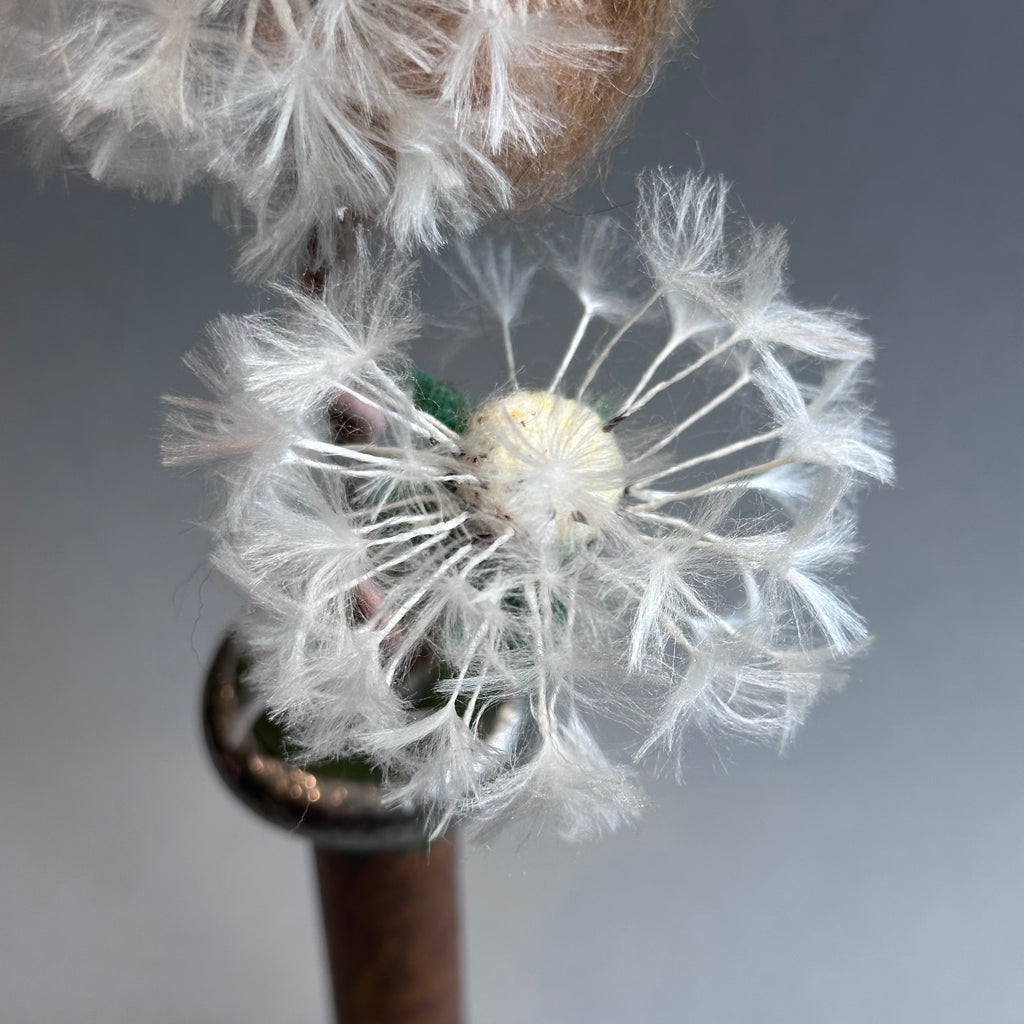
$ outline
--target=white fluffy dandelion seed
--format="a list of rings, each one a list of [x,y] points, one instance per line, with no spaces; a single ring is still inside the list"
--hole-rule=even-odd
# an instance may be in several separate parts
[[[648,78],[687,8],[684,0],[537,0],[108,0],[4,0],[0,5],[0,120],[19,117],[33,128],[39,163],[76,165],[105,183],[177,198],[193,182],[219,184],[226,215],[250,220],[254,231],[243,253],[243,270],[254,277],[294,267],[315,231],[322,259],[330,259],[350,222],[376,224],[398,242],[438,244],[447,231],[467,231],[485,214],[564,189],[573,172],[615,125]]]
[[[614,763],[599,747],[593,725],[602,714],[633,725],[640,755],[657,746],[675,751],[687,726],[783,742],[865,637],[864,626],[831,580],[854,552],[850,496],[864,478],[888,479],[891,466],[858,391],[872,347],[844,315],[798,309],[782,293],[782,237],[750,228],[728,235],[722,184],[654,177],[643,182],[638,237],[626,252],[606,220],[586,225],[576,244],[524,265],[494,245],[467,252],[459,280],[485,315],[506,382],[472,409],[447,388],[410,374],[395,344],[415,331],[397,279],[380,284],[360,255],[349,278],[330,287],[324,301],[296,296],[281,317],[225,318],[214,331],[220,367],[203,369],[215,399],[176,412],[172,459],[218,458],[227,498],[218,523],[217,564],[250,595],[254,683],[308,759],[359,755],[384,769],[394,798],[425,807],[438,830],[455,818],[480,825],[536,812],[565,835],[577,837],[617,825],[642,804],[630,767]],[[564,284],[580,316],[547,373],[527,373],[516,360],[517,330],[545,269]],[[375,427],[348,444],[331,429],[339,398],[346,409],[373,410]],[[511,710],[523,721],[515,744],[489,743],[489,716]],[[640,273],[624,287],[623,268],[634,263]]]

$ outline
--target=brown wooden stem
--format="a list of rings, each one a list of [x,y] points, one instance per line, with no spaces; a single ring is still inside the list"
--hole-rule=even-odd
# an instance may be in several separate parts
[[[338,1024],[459,1024],[461,1017],[456,848],[451,840],[439,840],[427,848],[359,855],[315,846],[327,955]]]

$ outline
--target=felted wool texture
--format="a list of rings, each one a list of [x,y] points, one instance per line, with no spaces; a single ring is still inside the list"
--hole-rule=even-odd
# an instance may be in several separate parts
[[[615,51],[609,58],[602,75],[554,63],[545,69],[550,74],[556,97],[554,103],[564,130],[549,141],[537,160],[527,153],[513,149],[503,153],[498,161],[513,183],[519,204],[526,205],[553,200],[569,190],[603,146],[613,138],[639,98],[652,87],[660,65],[677,39],[688,40],[696,5],[673,3],[669,0],[595,0],[588,18],[615,42]],[[573,0],[557,0],[555,6],[571,4]]]
[[[855,500],[867,481],[892,478],[887,446],[863,393],[873,345],[848,314],[797,307],[785,294],[783,234],[730,218],[723,183],[655,174],[641,180],[637,222],[630,230],[613,217],[587,219],[572,236],[525,248],[513,236],[460,245],[451,269],[459,302],[440,318],[448,335],[461,321],[475,360],[493,363],[495,388],[447,425],[425,408],[408,355],[427,345],[406,268],[357,245],[345,274],[330,277],[322,299],[288,291],[279,310],[218,321],[208,350],[190,358],[210,397],[172,400],[166,456],[177,465],[209,465],[220,498],[211,520],[217,566],[247,595],[251,685],[286,730],[299,759],[365,757],[385,774],[388,800],[424,809],[438,833],[457,820],[482,833],[524,816],[575,840],[616,827],[636,816],[643,804],[636,763],[651,755],[672,763],[693,731],[785,744],[820,694],[842,681],[844,662],[863,647],[868,633],[838,581],[856,551]],[[561,288],[566,325],[556,366],[522,365],[517,339],[560,319],[535,317],[537,295]],[[637,739],[631,751],[605,749],[598,737],[602,718],[629,725]],[[490,742],[488,724],[498,713],[518,716],[523,741],[510,746]],[[359,412],[359,435],[338,436],[331,423],[338,404]],[[415,699],[408,686],[426,659],[435,666],[430,700]]]

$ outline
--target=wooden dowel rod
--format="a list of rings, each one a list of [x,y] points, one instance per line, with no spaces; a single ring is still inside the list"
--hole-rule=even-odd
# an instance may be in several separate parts
[[[460,1024],[461,1006],[457,863],[455,844],[449,840],[440,840],[425,848],[361,855],[315,846],[315,855],[321,902],[328,965],[332,983],[337,1024]]]

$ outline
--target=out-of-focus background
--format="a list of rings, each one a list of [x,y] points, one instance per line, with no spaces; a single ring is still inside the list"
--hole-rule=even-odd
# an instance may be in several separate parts
[[[464,854],[468,1004],[474,1024],[1002,1022],[1024,1021],[1024,843],[1022,445],[1024,439],[1021,282],[1024,265],[1022,15],[1018,2],[724,0],[700,17],[696,62],[670,66],[608,166],[608,191],[622,197],[637,169],[659,163],[726,174],[752,218],[788,227],[796,297],[861,310],[878,342],[878,408],[896,436],[898,486],[871,494],[862,510],[865,551],[850,584],[878,639],[843,693],[825,699],[784,757],[763,749],[690,750],[685,783],[653,782],[653,806],[640,828],[582,848],[509,836]],[[203,504],[203,484],[159,467],[160,393],[193,390],[178,361],[217,312],[248,311],[255,297],[231,282],[232,244],[211,222],[203,195],[175,207],[149,205],[78,180],[36,188],[8,134],[0,188],[0,553],[0,1017],[5,1023],[326,1021],[327,1007],[307,847],[244,812],[211,774],[196,726],[199,680],[238,599],[204,569],[205,535],[191,525]]]

